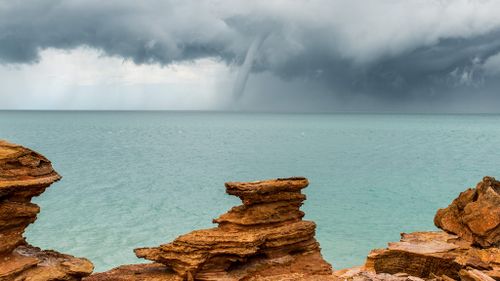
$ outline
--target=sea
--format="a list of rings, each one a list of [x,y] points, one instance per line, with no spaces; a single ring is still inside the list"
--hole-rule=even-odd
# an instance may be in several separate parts
[[[0,138],[34,149],[49,158],[63,178],[34,200],[42,208],[37,220],[25,232],[28,242],[40,247],[89,258],[95,265],[97,271],[104,271],[122,264],[146,262],[135,257],[133,248],[160,245],[171,241],[180,235],[196,229],[213,227],[212,220],[240,202],[238,198],[225,194],[224,181],[249,181],[282,177],[306,176],[311,184],[303,192],[308,196],[302,208],[306,219],[317,223],[317,238],[321,245],[323,256],[337,269],[363,264],[371,249],[382,248],[389,242],[398,240],[402,232],[437,230],[432,222],[436,209],[447,206],[461,191],[474,186],[485,175],[500,176],[500,115],[362,114],[307,114],[153,111],[0,111]]]

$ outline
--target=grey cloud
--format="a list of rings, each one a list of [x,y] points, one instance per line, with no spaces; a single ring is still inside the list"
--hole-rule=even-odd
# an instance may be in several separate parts
[[[490,57],[486,60],[482,66],[482,67],[487,74],[490,75],[496,76],[500,75],[500,52]]]
[[[368,1],[334,1],[320,0],[298,1],[196,1],[192,0],[178,1],[147,0],[143,1],[81,1],[77,0],[55,1],[44,0],[34,1],[0,1],[0,63],[36,63],[41,50],[48,48],[71,49],[82,45],[102,50],[107,55],[133,60],[136,64],[155,63],[164,64],[212,56],[228,64],[242,64],[248,48],[256,37],[268,34],[254,59],[253,71],[269,73],[282,80],[321,85],[325,96],[334,95],[341,99],[347,96],[366,95],[391,100],[425,99],[446,100],[468,91],[493,92],[500,77],[491,74],[498,70],[498,55],[500,51],[500,19],[497,14],[500,6],[499,1],[398,1],[392,0]]]

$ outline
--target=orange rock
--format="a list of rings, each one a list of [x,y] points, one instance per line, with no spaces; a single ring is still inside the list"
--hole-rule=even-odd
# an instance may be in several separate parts
[[[75,258],[75,257],[48,250],[42,251],[41,249],[27,245],[19,247],[12,253],[0,262],[0,280],[19,280],[42,281],[63,280],[74,281],[81,280],[82,278],[91,274],[93,270],[93,265],[89,260],[82,258]],[[8,272],[4,269],[10,269]]]
[[[220,225],[215,228],[195,231],[179,237],[171,243],[154,248],[141,248],[135,250],[137,256],[164,264],[184,280],[333,280],[331,266],[321,257],[319,245],[315,238],[315,223],[308,221],[302,221],[303,213],[299,209],[305,197],[300,191],[309,184],[306,178],[290,178],[244,183],[226,183],[227,193],[240,197],[245,204],[234,208],[214,221]]]
[[[463,281],[495,281],[495,280],[486,274],[476,269],[468,270],[467,270],[464,269],[459,272],[460,276],[460,279]]]
[[[478,183],[475,189],[469,189],[461,193],[447,208],[438,210],[434,220],[436,226],[446,231],[457,235],[466,240],[470,241],[474,244],[481,247],[500,247],[500,182],[491,177],[484,177],[482,181]]]
[[[0,140],[0,281],[21,280],[37,281],[60,280],[81,280],[82,276],[87,276],[94,270],[91,262],[85,259],[77,258],[52,251],[44,251],[28,245],[23,236],[25,228],[36,220],[36,216],[40,210],[38,206],[30,202],[31,198],[39,195],[54,182],[62,178],[53,169],[50,161],[38,153],[23,147]]]
[[[121,266],[109,271],[101,273],[97,273],[83,279],[85,281],[128,281],[132,280],[137,281],[178,281],[182,279],[174,273],[166,266],[162,264],[156,263],[152,263],[150,264],[145,264],[127,265]]]
[[[385,249],[377,249],[372,251],[368,257],[365,266],[366,270],[381,273],[395,274],[403,272],[412,276],[429,279],[433,276],[446,276],[458,280],[462,269],[475,269],[492,278],[500,273],[500,249],[496,248],[491,248],[483,249],[472,246],[470,242],[462,239],[457,236],[443,232],[417,232],[408,234],[403,233],[400,242],[389,243],[389,247]]]
[[[435,224],[448,232],[418,232],[407,234],[402,232],[400,241],[391,243],[384,249],[376,249],[371,251],[364,266],[335,272],[338,277],[344,280],[357,280],[361,281],[380,280],[418,280],[449,281],[455,280],[470,281],[485,281],[500,280],[500,251],[498,247],[500,215],[500,182],[490,177],[486,177],[473,189],[469,189],[462,193],[445,209],[440,209],[435,216]]]
[[[399,242],[390,243],[386,249],[376,249],[370,253],[364,266],[332,272],[332,268],[321,256],[319,245],[315,238],[315,222],[301,220],[305,214],[299,209],[306,198],[300,191],[309,185],[306,178],[292,178],[242,183],[238,182],[226,183],[226,192],[242,199],[243,205],[235,207],[213,221],[218,227],[194,231],[179,237],[170,243],[151,248],[140,248],[135,250],[136,256],[151,260],[156,263],[121,266],[110,271],[89,276],[94,267],[89,260],[49,251],[44,251],[27,244],[23,236],[24,229],[36,220],[40,207],[30,202],[32,197],[40,195],[52,183],[60,179],[48,160],[41,155],[21,146],[0,141],[0,281],[79,281],[123,281],[127,280],[150,281],[218,280],[223,281],[341,281],[431,281],[485,281],[500,280],[500,182],[488,176],[474,188],[465,191],[446,208],[438,211],[435,218],[435,224],[447,232],[419,232],[403,234]]]

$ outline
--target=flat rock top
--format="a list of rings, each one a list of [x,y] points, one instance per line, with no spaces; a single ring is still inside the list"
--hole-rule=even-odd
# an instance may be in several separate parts
[[[142,281],[179,281],[180,279],[177,275],[170,270],[164,265],[157,263],[153,263],[149,264],[145,264],[127,265],[121,266],[110,271],[94,274],[89,277],[82,279],[85,281],[127,281],[131,280]]]
[[[429,254],[445,252],[459,248],[459,246],[453,244],[440,241],[426,241],[424,242],[417,242],[419,243],[411,242],[395,242],[389,243],[388,249],[393,250],[398,250],[410,252],[420,254]]]
[[[303,177],[294,177],[290,178],[281,178],[268,180],[249,182],[229,182],[225,183],[227,193],[235,195],[256,194],[262,194],[284,192],[296,192],[308,186],[309,183],[307,179]]]
[[[53,169],[50,161],[42,155],[22,146],[10,143],[4,140],[0,140],[0,189],[4,188],[17,187],[40,185],[48,185],[58,180],[62,177]]]

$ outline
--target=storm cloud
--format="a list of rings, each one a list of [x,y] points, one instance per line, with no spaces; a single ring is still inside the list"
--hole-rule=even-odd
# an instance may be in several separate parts
[[[175,1],[147,0],[143,1],[51,0],[26,1],[0,1],[0,64],[33,64],[38,62],[42,50],[51,48],[68,50],[83,46],[100,50],[106,55],[130,60],[137,64],[159,64],[164,65],[210,57],[232,66],[242,65],[249,49],[257,38],[265,37],[252,59],[251,72],[274,77],[282,82],[303,83],[316,86],[318,100],[334,97],[338,100],[361,96],[379,100],[398,101],[418,100],[445,101],[456,99],[471,99],[470,93],[496,100],[500,78],[500,1],[447,1],[425,0],[403,1],[390,0],[370,1],[352,0],[340,1],[320,0],[298,1],[279,0],[271,1],[197,1],[193,0]],[[289,96],[308,96],[302,90]]]

